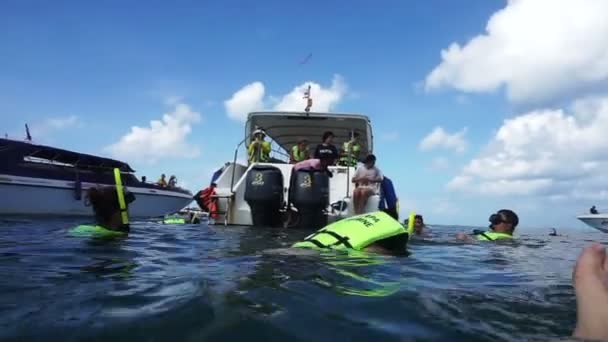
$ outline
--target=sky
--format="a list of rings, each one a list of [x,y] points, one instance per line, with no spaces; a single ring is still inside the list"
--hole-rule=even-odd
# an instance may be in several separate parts
[[[23,125],[28,122],[35,142],[124,160],[151,181],[163,173],[176,175],[181,185],[194,192],[207,185],[213,171],[231,159],[236,145],[243,136],[246,113],[255,110],[301,110],[306,106],[300,95],[309,84],[315,100],[313,110],[367,114],[372,122],[378,166],[395,182],[403,214],[415,209],[430,223],[485,226],[489,214],[506,207],[519,213],[521,227],[585,227],[574,218],[592,205],[608,208],[608,178],[603,171],[608,165],[608,81],[608,2],[604,0],[527,0],[307,1],[151,1],[143,2],[110,0],[101,2],[7,0],[0,2],[0,116],[6,136],[23,139]]]

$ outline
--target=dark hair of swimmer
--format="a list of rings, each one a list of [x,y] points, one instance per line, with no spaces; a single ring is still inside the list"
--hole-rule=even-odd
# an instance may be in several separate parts
[[[89,189],[87,193],[88,201],[92,207],[95,215],[96,223],[104,228],[112,230],[128,230],[128,228],[124,227],[121,218],[121,214],[116,187],[112,186],[107,186],[105,187],[94,187]],[[125,201],[127,205],[134,200],[133,194],[125,195]]]
[[[495,214],[491,215],[490,220],[491,224],[490,227],[495,230],[498,228],[503,229],[502,225],[499,227],[500,224],[503,223],[510,225],[510,229],[508,229],[512,234],[519,222],[519,218],[512,210],[506,209],[501,209]]]

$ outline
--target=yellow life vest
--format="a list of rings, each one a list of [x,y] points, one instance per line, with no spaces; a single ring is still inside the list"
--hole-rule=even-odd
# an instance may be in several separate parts
[[[384,212],[379,211],[377,212],[360,215],[338,221],[331,224],[308,236],[304,240],[293,245],[293,247],[304,248],[318,248],[345,249],[349,248],[360,251],[378,241],[402,234],[408,234],[403,225]]]
[[[477,240],[480,241],[492,241],[506,239],[513,239],[513,236],[509,234],[489,231],[485,231],[477,235]]]
[[[265,141],[261,141],[261,144],[257,146],[254,146],[254,142],[251,143],[248,148],[249,161],[250,163],[259,162],[268,162],[270,158],[271,146],[270,142]]]
[[[343,145],[344,154],[340,159],[340,164],[347,166],[356,166],[358,161],[358,156],[361,149],[361,145],[357,142],[352,142],[344,142]]]
[[[292,153],[294,160],[294,161],[299,162],[308,159],[309,152],[307,148],[303,150],[300,150],[298,145],[297,144],[292,147]]]
[[[128,232],[122,231],[111,230],[98,225],[79,225],[69,231],[70,235],[77,237],[108,238],[126,236]]]
[[[162,223],[167,224],[185,224],[186,222],[186,220],[184,218],[180,217],[166,217],[162,222]]]

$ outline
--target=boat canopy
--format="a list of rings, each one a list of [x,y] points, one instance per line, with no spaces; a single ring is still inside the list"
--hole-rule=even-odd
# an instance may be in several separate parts
[[[135,172],[128,164],[117,160],[95,156],[57,148],[42,145],[38,145],[9,139],[0,139],[0,159],[12,159],[35,158],[54,163],[60,163],[70,165],[80,169],[92,169],[97,168],[110,169],[117,168],[124,172],[131,173]]]
[[[245,131],[245,139],[248,144],[253,137],[252,133],[257,129],[265,131],[266,135],[287,151],[301,139],[306,139],[312,148],[318,144],[322,143],[322,136],[325,131],[332,131],[335,136],[334,141],[335,147],[341,148],[343,143],[349,140],[351,132],[356,132],[360,134],[359,141],[361,145],[361,154],[365,155],[373,152],[373,137],[369,117],[360,114],[299,112],[253,112],[248,115]]]

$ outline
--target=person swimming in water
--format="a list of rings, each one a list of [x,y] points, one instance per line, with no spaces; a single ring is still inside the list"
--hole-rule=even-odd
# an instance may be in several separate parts
[[[496,213],[491,215],[489,218],[490,226],[489,224],[490,231],[481,231],[475,230],[473,235],[477,236],[477,241],[491,241],[513,239],[513,233],[519,222],[519,219],[516,213],[509,209],[501,209]],[[457,239],[470,242],[475,240],[469,235],[459,232],[456,237]]]
[[[390,255],[407,255],[406,245],[409,239],[409,234],[407,229],[403,225],[388,214],[382,211],[365,214],[343,219],[326,226],[305,238],[304,240],[293,245],[293,247],[314,249],[321,250],[346,250],[350,249],[360,251]]]
[[[92,207],[95,218],[95,225],[81,225],[72,229],[70,233],[75,236],[109,237],[124,236],[129,232],[128,205],[135,200],[135,195],[123,188],[120,179],[120,173],[115,172],[116,186],[94,187],[89,189],[87,193],[87,202]]]
[[[413,236],[424,237],[429,235],[428,233],[427,227],[424,222],[423,216],[418,214],[416,214],[414,219],[413,232]],[[404,225],[407,226],[409,221],[409,219],[405,219],[404,221]]]

